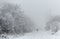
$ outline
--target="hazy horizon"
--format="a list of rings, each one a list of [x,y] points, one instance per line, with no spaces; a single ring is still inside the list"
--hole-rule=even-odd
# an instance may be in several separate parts
[[[46,21],[50,20],[48,19],[52,17],[50,16],[60,15],[59,12],[60,14],[60,10],[59,6],[60,8],[59,2],[60,4],[60,0],[0,0],[2,2],[8,2],[17,4],[21,4],[23,11],[24,9],[24,14],[25,14],[32,19],[32,20],[38,27],[38,28],[42,26],[43,29],[44,25],[46,22]]]

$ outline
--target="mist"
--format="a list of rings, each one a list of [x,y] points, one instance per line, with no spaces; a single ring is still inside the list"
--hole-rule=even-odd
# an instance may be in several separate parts
[[[2,21],[0,24],[0,38],[2,39],[2,38],[6,39],[4,38],[9,39],[52,39],[50,38],[55,39],[60,39],[60,0],[0,0],[0,5],[1,3],[0,8],[0,16],[1,14],[0,18],[2,18],[2,17],[4,18],[0,20],[1,21]],[[4,7],[2,6],[6,3],[6,4],[10,3],[8,4],[13,4],[14,5],[15,3],[16,7],[12,6],[10,6],[10,5],[6,7],[5,5]],[[2,20],[6,18],[7,20],[6,19],[7,23],[4,21],[6,20]],[[9,23],[7,24],[10,24],[5,26],[5,24]],[[11,31],[11,36],[10,34]],[[17,6],[18,4],[18,8]],[[11,19],[11,23],[10,21]]]
[[[60,15],[59,12],[60,14],[60,0],[14,0],[16,1],[12,0],[1,0],[3,1],[0,0],[2,2],[8,2],[17,4],[21,4],[21,6],[24,12],[24,14],[31,18],[31,20],[35,23],[37,28],[43,28],[44,27],[46,23],[51,17],[52,16]]]
[[[43,28],[45,25],[45,24],[49,17],[51,13],[50,14],[51,6],[50,2],[52,1],[49,0],[24,0],[23,3],[23,8],[25,12],[25,14],[29,16],[35,23],[38,29],[39,28]]]
[[[23,7],[26,15],[28,15],[35,23],[38,28],[43,28],[48,20],[53,16],[60,15],[60,0],[23,0]]]

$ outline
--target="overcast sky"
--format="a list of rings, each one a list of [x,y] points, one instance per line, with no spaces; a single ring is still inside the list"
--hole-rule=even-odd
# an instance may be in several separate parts
[[[60,0],[23,0],[23,6],[25,13],[26,14],[32,18],[33,20],[37,25],[37,26],[41,26],[40,27],[44,26],[44,24],[45,24],[47,20],[50,20],[48,19],[52,16],[60,15]]]
[[[48,0],[24,0],[23,2],[24,10],[27,15],[32,18],[32,19],[37,25],[38,26],[43,26],[46,20],[47,16],[45,16],[49,13],[50,5],[50,4]]]
[[[21,4],[21,5],[23,9],[25,14],[31,18],[37,26],[42,27],[40,26],[44,26],[44,24],[45,24],[48,19],[49,21],[49,19],[51,16],[60,15],[59,12],[60,14],[60,0],[3,0],[5,1],[2,0],[2,2],[7,2],[14,3]]]

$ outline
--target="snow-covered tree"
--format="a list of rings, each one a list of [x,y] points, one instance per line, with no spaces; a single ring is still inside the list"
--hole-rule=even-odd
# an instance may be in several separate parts
[[[55,33],[60,29],[60,16],[56,16],[54,17],[49,21],[46,23],[46,26],[45,28],[48,32],[50,30]]]
[[[20,34],[21,33],[25,33],[33,31],[34,27],[33,29],[33,23],[28,17],[23,14],[23,10],[22,12],[21,9],[18,5],[7,3],[4,4],[4,3],[0,5],[0,33],[9,33],[7,34],[11,33],[9,34],[13,33]]]

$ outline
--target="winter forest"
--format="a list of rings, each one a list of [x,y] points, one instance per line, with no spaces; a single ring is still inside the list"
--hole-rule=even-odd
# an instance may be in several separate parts
[[[60,0],[0,0],[0,39],[60,39]]]

